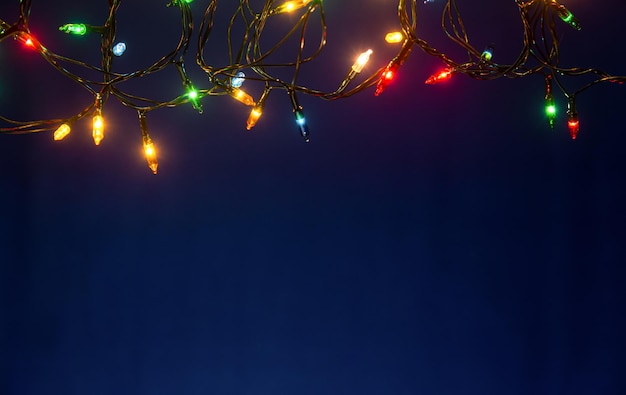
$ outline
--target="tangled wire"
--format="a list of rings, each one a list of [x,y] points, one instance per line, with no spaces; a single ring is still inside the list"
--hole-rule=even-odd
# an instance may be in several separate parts
[[[29,30],[30,0],[21,0],[17,21],[12,24],[0,19],[0,42],[19,41],[36,51],[54,68],[93,95],[93,100],[79,112],[69,118],[26,121],[18,121],[0,115],[0,134],[14,134],[53,131],[56,140],[66,137],[75,122],[88,116],[93,116],[93,135],[96,145],[104,138],[103,108],[109,98],[115,98],[126,107],[137,111],[148,163],[155,173],[157,165],[154,146],[148,132],[146,116],[152,110],[190,104],[201,114],[203,99],[209,96],[230,96],[251,108],[246,128],[251,129],[260,118],[268,95],[276,90],[288,93],[297,125],[304,140],[309,141],[309,131],[297,95],[307,95],[329,100],[345,98],[375,86],[376,96],[384,91],[415,47],[440,60],[446,67],[428,79],[426,83],[438,83],[456,74],[462,74],[474,79],[520,78],[538,74],[545,79],[546,115],[550,126],[554,127],[555,111],[553,82],[568,101],[568,127],[573,139],[578,132],[577,95],[594,85],[604,82],[623,83],[626,76],[615,76],[594,68],[562,68],[559,64],[559,37],[556,30],[569,27],[580,30],[580,23],[567,8],[553,0],[515,0],[523,30],[523,47],[512,64],[502,64],[492,61],[492,46],[480,51],[470,41],[456,0],[447,0],[443,6],[441,26],[446,36],[466,54],[462,59],[455,59],[431,45],[417,34],[416,23],[421,7],[434,6],[415,1],[398,0],[398,31],[387,35],[388,42],[397,42],[400,48],[395,56],[385,65],[364,76],[362,72],[372,50],[361,53],[334,91],[324,91],[301,85],[298,76],[303,65],[315,60],[325,47],[327,30],[323,0],[256,1],[240,0],[229,20],[227,31],[228,64],[222,65],[209,64],[205,55],[209,41],[214,35],[214,23],[217,17],[217,0],[209,1],[198,28],[194,27],[190,0],[173,0],[166,6],[179,8],[181,31],[176,47],[145,68],[123,73],[115,71],[115,59],[124,49],[124,43],[116,42],[117,14],[122,0],[109,0],[109,13],[103,25],[67,24],[58,28],[63,32],[73,34],[96,34],[100,36],[101,65],[94,65],[49,51]],[[182,89],[169,100],[163,101],[131,94],[126,89],[127,82],[174,67],[179,73]],[[261,40],[271,32],[267,24],[287,13],[298,16],[286,33],[269,50],[262,47]],[[206,74],[211,87],[199,90],[187,75],[185,59],[196,37],[195,64]],[[560,80],[565,76],[577,76],[590,75],[592,80],[575,91],[567,91]],[[288,62],[274,62],[274,55],[285,50],[285,44],[290,40],[299,42],[297,51]],[[262,92],[257,100],[240,88],[243,80],[262,85]],[[305,45],[305,38],[312,25],[319,36],[313,49]],[[96,80],[84,76],[95,72],[100,78]],[[437,0],[427,0],[423,3],[433,3]]]

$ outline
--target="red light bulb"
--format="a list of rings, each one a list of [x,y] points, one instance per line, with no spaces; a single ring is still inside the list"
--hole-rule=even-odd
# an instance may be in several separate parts
[[[16,38],[26,46],[30,48],[35,48],[35,41],[31,35],[27,33],[20,33]]]
[[[392,61],[389,64],[382,73],[377,85],[376,91],[375,92],[375,96],[377,96],[384,91],[384,90],[388,85],[394,78],[399,65]]]
[[[570,133],[572,139],[575,140],[579,131],[579,121],[577,115],[573,115],[575,116],[570,116],[570,118],[568,121],[568,126]]]
[[[568,118],[568,128],[572,139],[576,139],[577,135],[579,131],[579,123],[578,114],[576,110],[575,100],[575,96],[571,96],[573,97],[569,97],[568,104],[568,112],[567,110]]]
[[[449,80],[452,76],[453,71],[451,69],[447,68],[429,77],[425,82],[427,84],[435,84],[440,82]]]

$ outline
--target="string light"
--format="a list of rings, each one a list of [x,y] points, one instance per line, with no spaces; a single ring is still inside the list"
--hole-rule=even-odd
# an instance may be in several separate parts
[[[390,61],[386,68],[382,72],[379,79],[376,87],[375,96],[379,96],[394,79],[399,68],[408,56],[412,48],[412,45],[409,41],[405,41],[403,47],[398,55]]]
[[[380,95],[393,80],[399,67],[400,66],[392,61],[383,71],[377,85],[375,93],[376,96]]]
[[[448,68],[445,68],[439,72],[430,76],[425,82],[425,84],[435,84],[440,82],[449,80],[452,76],[453,72],[453,70]]]
[[[102,107],[103,103],[102,98],[99,93],[96,96],[94,115],[92,119],[92,135],[95,145],[98,146],[104,138],[104,120],[102,116]]]
[[[71,129],[70,125],[66,123],[64,123],[58,127],[55,131],[53,135],[54,140],[57,141],[63,140],[70,133]]]
[[[103,103],[110,98],[119,101],[123,106],[141,112],[140,120],[145,123],[145,114],[150,111],[190,104],[197,112],[202,113],[202,99],[209,96],[219,97],[227,94],[251,108],[246,124],[248,130],[255,126],[265,111],[265,102],[271,90],[287,91],[291,99],[296,124],[305,141],[309,141],[308,122],[295,95],[303,95],[330,100],[346,98],[375,87],[375,95],[379,95],[393,82],[414,46],[444,62],[447,68],[430,76],[425,83],[431,84],[449,80],[453,74],[461,74],[474,79],[524,78],[536,75],[546,76],[545,107],[546,117],[551,128],[555,128],[557,111],[552,82],[568,100],[568,127],[572,138],[576,138],[580,129],[574,98],[589,88],[604,82],[625,82],[626,76],[612,75],[602,70],[588,67],[560,68],[559,61],[560,25],[552,22],[557,16],[566,24],[580,31],[580,23],[566,7],[555,0],[517,0],[510,5],[518,8],[524,31],[524,45],[507,48],[521,48],[513,64],[493,64],[494,48],[490,45],[481,52],[472,42],[454,0],[443,0],[442,31],[466,54],[458,59],[431,45],[417,34],[421,30],[415,21],[423,1],[398,0],[397,9],[399,30],[386,35],[384,40],[390,43],[403,43],[396,56],[381,61],[366,75],[362,75],[374,50],[370,48],[358,56],[335,90],[325,91],[303,85],[299,80],[300,70],[308,66],[321,53],[327,42],[327,31],[322,0],[268,0],[256,3],[246,0],[235,2],[235,14],[223,16],[229,22],[226,33],[229,38],[228,56],[205,56],[209,41],[216,36],[213,31],[217,0],[210,0],[200,22],[194,24],[189,0],[173,0],[168,6],[176,5],[180,14],[180,38],[172,41],[176,47],[164,49],[164,55],[155,63],[137,71],[121,73],[112,68],[111,56],[120,56],[127,50],[124,42],[114,43],[117,21],[117,12],[122,0],[110,0],[108,17],[100,27],[79,23],[68,23],[58,28],[62,32],[78,36],[93,32],[100,34],[102,62],[94,65],[52,52],[31,35],[29,27],[35,28],[34,21],[30,21],[31,1],[20,1],[20,18],[13,24],[0,19],[0,45],[10,36],[37,52],[57,71],[95,97],[95,105],[90,102],[82,110],[66,119],[27,121],[13,121],[10,116],[0,115],[0,133],[13,134],[46,131],[54,132],[54,139],[59,140],[67,136],[74,121],[92,115],[94,141],[98,146],[104,137]],[[160,100],[126,92],[128,82],[147,75],[159,73],[172,67],[178,70],[185,92],[173,92],[169,99]],[[195,36],[198,40],[195,62],[212,86],[197,90],[185,70],[185,58]],[[156,173],[156,152],[149,136],[142,126],[144,149],[150,168]],[[309,26],[320,26],[312,21],[314,17],[321,21],[319,47],[313,51],[305,51],[305,41],[311,43]],[[254,84],[264,84],[263,93],[256,103],[249,94],[240,89],[245,80],[253,92]],[[290,60],[281,62],[274,59],[273,54],[288,52],[287,43],[300,42]],[[570,92],[560,80],[567,78],[574,79],[583,76],[588,78],[581,86]],[[266,34],[275,23],[289,24],[283,37]],[[295,18],[284,18],[277,15],[305,9]],[[228,59],[227,64],[215,65],[205,59]],[[268,36],[275,40],[275,46],[267,45]],[[241,42],[236,44],[234,37],[242,37]],[[243,36],[237,30],[245,26]],[[245,70],[253,75],[247,76],[240,70]]]
[[[253,106],[256,104],[255,103],[252,97],[248,94],[242,90],[238,88],[234,88],[236,89],[233,89],[229,92],[230,96],[247,106]]]
[[[579,123],[578,114],[576,110],[575,97],[571,96],[568,101],[568,108],[567,112],[568,116],[568,128],[572,139],[576,139],[579,132]]]
[[[398,43],[403,42],[405,38],[403,32],[399,32],[395,31],[397,32],[391,32],[386,34],[385,38],[385,42],[393,44],[394,43]]]
[[[269,89],[265,89],[254,107],[251,111],[246,124],[246,129],[251,130],[255,126],[257,122],[260,118],[263,112],[264,103],[266,99],[269,94]]]
[[[251,111],[246,124],[246,130],[250,130],[254,127],[261,116],[263,111],[262,107],[255,106]]]
[[[194,0],[174,0],[167,4],[167,8],[168,7],[175,5],[179,5],[182,6],[189,5]]]
[[[126,44],[124,42],[120,42],[116,44],[115,44],[112,49],[112,53],[116,56],[119,57],[123,55],[127,48]]]
[[[186,89],[187,94],[186,95],[189,101],[197,112],[201,114],[203,112],[202,107],[200,100],[200,93],[193,85],[190,80],[186,80],[184,84]]]
[[[295,110],[294,113],[295,119],[301,134],[307,144],[310,141],[309,136],[309,131],[305,116],[302,109],[298,109],[300,110]]]
[[[315,3],[318,1],[310,0],[291,0],[293,1],[288,1],[281,5],[275,8],[271,13],[272,14],[288,13],[305,7],[311,3]]]
[[[494,51],[493,45],[488,45],[484,50],[481,55],[481,60],[486,61],[484,62],[489,62],[492,60]]]
[[[75,24],[71,23],[73,24],[66,24],[59,27],[59,30],[68,34],[79,35],[84,35],[86,34],[88,30],[86,25],[81,23],[79,24]]]
[[[546,89],[545,98],[545,111],[548,122],[551,129],[554,129],[555,125],[556,117],[556,106],[554,97],[552,93],[552,76],[548,75],[545,79],[545,91]]]
[[[373,50],[369,49],[368,50],[360,54],[351,68],[354,73],[360,73],[368,62],[369,62],[370,56],[373,52]]]
[[[93,125],[92,134],[95,145],[99,145],[104,137],[104,120],[101,114],[101,110],[96,110],[93,117]]]
[[[301,135],[307,143],[310,141],[309,134],[309,130],[302,106],[300,105],[294,92],[290,92],[290,97],[294,114],[295,120]]]
[[[142,135],[142,140],[144,153],[148,166],[152,171],[156,175],[157,174],[158,164],[156,153],[156,149],[148,132],[148,129],[146,115],[144,111],[139,111],[138,114],[140,123],[140,127]]]
[[[240,71],[236,73],[236,74],[231,80],[231,86],[234,88],[240,88],[243,84],[245,80],[245,73],[241,71]]]
[[[563,5],[557,3],[556,0],[550,0],[550,5],[555,9],[562,21],[569,25],[577,30],[582,30],[579,22],[570,11]]]
[[[33,37],[28,33],[24,32],[20,32],[16,37],[17,40],[21,42],[26,46],[32,49],[36,48],[35,47],[35,41]]]

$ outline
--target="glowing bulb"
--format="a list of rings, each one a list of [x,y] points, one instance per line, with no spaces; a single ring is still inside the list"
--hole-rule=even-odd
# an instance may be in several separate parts
[[[491,61],[491,60],[493,56],[493,52],[494,50],[492,46],[491,45],[486,48],[485,49],[482,54],[481,57],[482,60],[487,62]]]
[[[571,96],[568,101],[568,108],[567,112],[568,116],[568,128],[572,139],[576,139],[577,135],[579,131],[579,122],[578,115],[576,110],[575,101],[575,97]]]
[[[255,106],[253,107],[247,120],[246,129],[249,130],[256,125],[257,122],[260,118],[262,114],[264,106],[265,101],[269,95],[270,89],[266,86]],[[298,107],[297,100],[294,95],[294,98],[292,99],[292,103],[294,106],[294,108]]]
[[[235,76],[231,78],[231,86],[234,88],[240,88],[244,82],[245,80],[245,73],[240,71],[235,74]]]
[[[446,68],[441,71],[429,77],[425,82],[427,84],[435,84],[440,82],[449,80],[452,76],[453,72],[454,71],[448,68]]]
[[[554,98],[552,92],[552,75],[546,75],[545,80],[545,90],[546,92],[544,100],[545,100],[545,109],[546,115],[550,128],[554,129],[556,117],[556,106]]]
[[[84,24],[76,24],[70,23],[59,27],[59,30],[68,34],[79,35],[85,35],[87,32],[87,26]]]
[[[546,95],[545,100],[545,109],[546,115],[550,128],[554,129],[556,117],[556,107],[553,95],[550,93]]]
[[[104,123],[103,118],[100,111],[96,111],[96,112],[92,120],[92,127],[93,125],[92,135],[95,145],[99,145],[104,137]]]
[[[391,33],[387,33],[385,37],[385,41],[388,43],[398,43],[403,41],[404,39],[404,34],[401,32],[389,32]]]
[[[248,106],[253,106],[256,104],[255,103],[252,97],[248,94],[242,90],[237,88],[229,92],[230,96],[231,96],[240,102]]]
[[[563,21],[571,26],[577,30],[581,30],[581,26],[580,26],[579,22],[570,11],[564,8],[564,10],[567,12],[561,13],[559,15]]]
[[[188,79],[184,84],[185,84],[187,92],[187,97],[191,103],[194,109],[200,113],[202,113],[202,105],[200,101],[200,95],[199,93],[194,87]]]
[[[302,112],[297,112],[295,116],[296,118],[296,123],[300,126],[302,126],[306,124],[306,120]]]
[[[353,65],[352,66],[352,70],[356,73],[360,73],[368,62],[370,57],[370,55],[374,52],[370,49],[368,49],[368,50],[360,54]]]
[[[173,0],[166,6],[168,7],[176,5],[181,5],[188,4],[192,3],[193,0]]]
[[[149,168],[152,170],[153,174],[157,174],[158,164],[155,147],[150,137],[146,134],[143,138],[143,146],[144,152]]]
[[[115,45],[114,45],[112,49],[112,53],[116,56],[119,57],[123,55],[127,47],[125,43],[124,42],[120,42]]]
[[[55,141],[59,141],[63,139],[69,134],[71,130],[70,126],[66,123],[65,123],[61,125],[54,131],[53,137]]]
[[[144,154],[146,158],[149,168],[152,170],[153,174],[157,174],[158,163],[156,156],[156,150],[154,145],[149,135],[148,130],[147,120],[145,111],[138,111],[140,126],[142,137]]]
[[[30,34],[21,32],[23,33],[19,33],[16,37],[17,40],[21,42],[28,47],[33,48],[35,48],[35,41],[33,37]]]
[[[582,30],[579,22],[569,10],[564,6],[557,3],[556,0],[551,0],[550,4],[557,12],[562,21],[566,23],[572,27],[577,30]]]
[[[269,13],[273,14],[288,13],[300,9],[306,6],[314,0],[291,0],[293,1],[288,1],[277,7]]]
[[[309,136],[309,130],[306,121],[306,119],[301,108],[298,109],[294,111],[294,112],[296,123],[297,124],[301,134],[307,144],[310,141]]]
[[[251,130],[251,128],[255,126],[262,114],[262,108],[258,106],[255,106],[251,111],[249,116],[247,120],[246,128],[247,130]]]
[[[579,122],[577,114],[572,114],[574,115],[570,115],[568,122],[568,126],[570,133],[572,139],[576,139],[579,131]]]
[[[375,97],[376,96],[380,95],[394,78],[399,65],[393,61],[392,61],[383,71],[379,80],[377,86],[375,93]]]

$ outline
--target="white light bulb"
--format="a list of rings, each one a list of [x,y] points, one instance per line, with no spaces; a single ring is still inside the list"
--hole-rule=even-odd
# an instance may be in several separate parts
[[[238,72],[237,72],[235,76],[231,78],[231,86],[234,88],[240,88],[245,80],[245,73],[240,71]]]
[[[121,43],[117,43],[112,49],[113,54],[116,56],[122,56],[126,49],[126,44],[123,42],[119,42]]]

